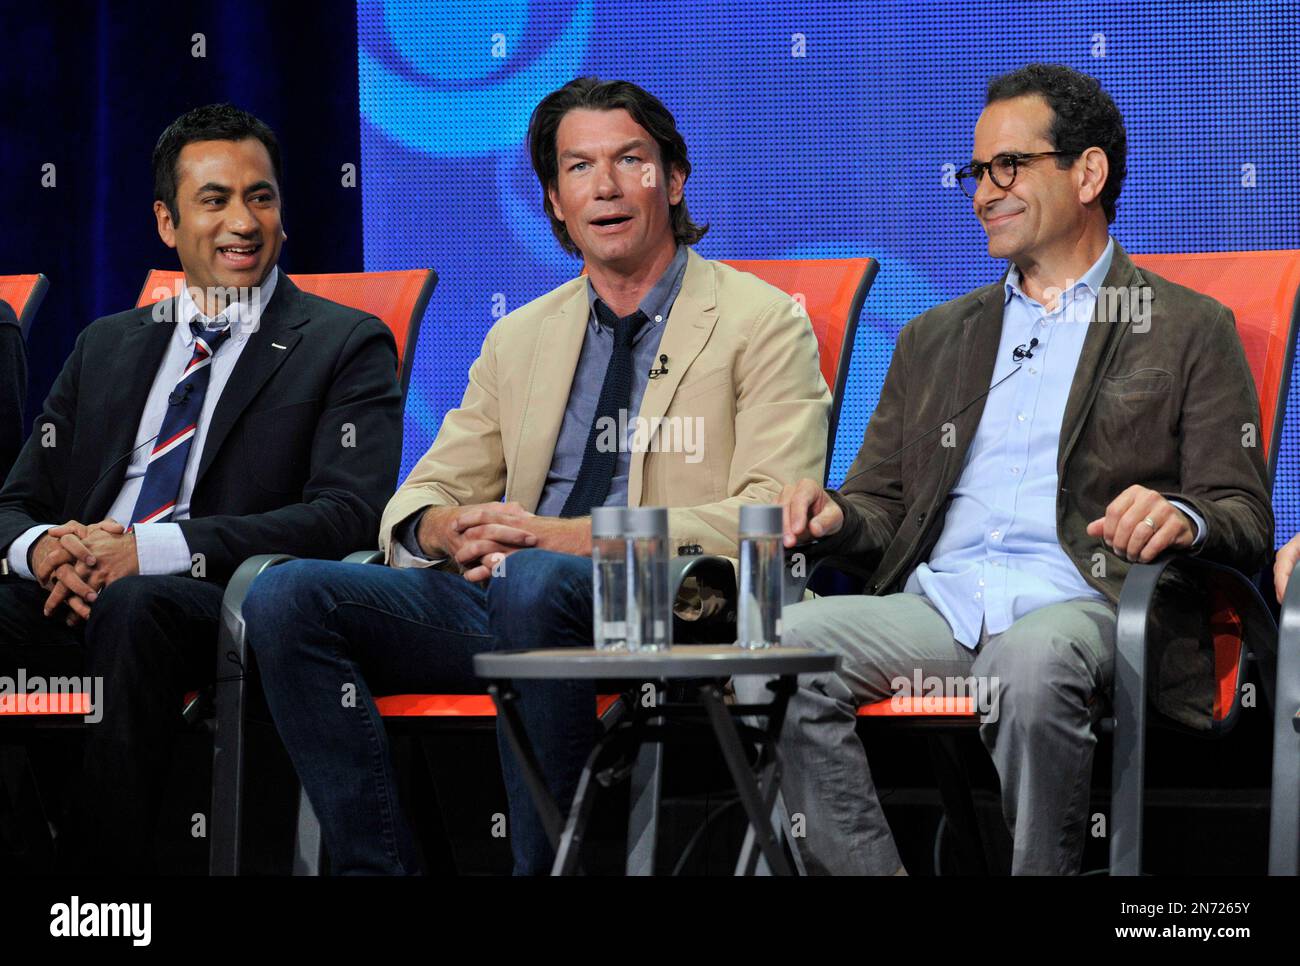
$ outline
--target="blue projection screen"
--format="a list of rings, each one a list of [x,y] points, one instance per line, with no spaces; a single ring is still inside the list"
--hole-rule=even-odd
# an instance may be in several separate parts
[[[421,333],[407,404],[403,476],[425,450],[464,390],[467,370],[493,320],[576,275],[582,266],[552,239],[523,141],[530,111],[545,94],[579,74],[631,80],[658,94],[678,119],[694,169],[686,193],[693,219],[712,225],[697,250],[714,258],[877,257],[882,268],[863,310],[831,469],[832,484],[844,478],[877,400],[898,330],[915,314],[999,277],[1005,265],[986,256],[983,233],[950,171],[970,158],[971,134],[989,77],[1036,59],[1067,64],[1099,78],[1125,115],[1130,147],[1127,178],[1112,233],[1131,252],[1189,252],[1300,248],[1300,8],[1295,3],[1075,2],[902,3],[647,3],[631,0],[429,2],[425,0],[359,0],[358,17],[365,267],[368,271],[433,266],[441,276]],[[1275,499],[1279,544],[1300,528],[1300,412],[1285,417]]]

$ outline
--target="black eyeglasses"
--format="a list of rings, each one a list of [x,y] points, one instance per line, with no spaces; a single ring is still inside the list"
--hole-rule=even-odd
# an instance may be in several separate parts
[[[996,155],[988,162],[973,161],[955,174],[965,196],[973,198],[983,177],[986,171],[994,185],[1005,190],[1013,184],[1017,175],[1019,165],[1042,158],[1077,156],[1083,152],[1069,151],[1054,151],[1021,154],[1013,153],[1004,153]]]

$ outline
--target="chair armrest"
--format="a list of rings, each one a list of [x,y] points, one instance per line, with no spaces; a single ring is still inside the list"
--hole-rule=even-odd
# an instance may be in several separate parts
[[[1139,675],[1144,689],[1149,668],[1148,635],[1158,585],[1166,570],[1171,567],[1203,585],[1214,584],[1228,593],[1243,622],[1243,627],[1262,627],[1266,632],[1255,637],[1264,647],[1263,652],[1255,651],[1251,655],[1259,662],[1265,699],[1272,707],[1276,652],[1272,643],[1276,636],[1276,622],[1255,581],[1233,568],[1198,557],[1171,554],[1148,564],[1137,564],[1131,567],[1122,588],[1117,613],[1115,703],[1116,718],[1120,718],[1121,700],[1125,707],[1145,709],[1144,690],[1132,691]],[[1243,632],[1243,659],[1251,649],[1252,634]]]
[[[1232,568],[1198,557],[1171,554],[1148,564],[1132,565],[1122,586],[1117,612],[1113,706],[1114,712],[1114,750],[1112,772],[1110,875],[1140,875],[1141,864],[1145,767],[1145,739],[1148,719],[1146,698],[1150,655],[1148,635],[1158,585],[1167,568],[1173,567],[1200,581],[1214,581],[1229,593],[1245,625],[1255,621],[1268,632],[1275,627],[1273,616],[1252,580]],[[1270,678],[1270,654],[1257,654],[1265,682]],[[1250,633],[1243,633],[1243,656],[1249,647]],[[1265,694],[1271,700],[1272,683],[1265,683]]]
[[[802,601],[813,575],[824,568],[838,571],[847,575],[860,578],[865,585],[874,572],[871,568],[861,566],[853,558],[833,555],[809,558],[806,550],[796,547],[786,553],[784,592],[784,604],[789,605]]]
[[[675,599],[686,579],[696,577],[702,585],[722,592],[728,602],[734,603],[736,596],[736,578],[734,566],[729,558],[713,555],[677,555],[669,560],[669,599]]]
[[[693,577],[699,583],[699,604],[701,608],[701,616],[712,614],[711,621],[719,616],[735,625],[736,618],[736,568],[728,558],[706,554],[685,554],[668,559],[668,599],[673,602],[673,612],[677,610],[676,603],[681,593],[682,585]],[[711,611],[706,605],[707,593],[711,590],[723,598],[722,611]]]
[[[383,561],[383,552],[378,549],[357,551],[352,553],[343,558],[343,562],[347,563],[366,564],[381,564]]]
[[[255,579],[269,567],[295,559],[291,554],[260,554],[247,559],[238,567],[229,582],[223,596],[219,634],[218,681],[222,679],[222,664],[229,659],[228,648],[232,648],[238,652],[241,670],[244,663],[245,627],[242,615],[242,606]]]
[[[1300,876],[1300,574],[1289,581],[1282,604],[1278,643],[1274,713],[1274,737],[1270,826],[1269,875]]]

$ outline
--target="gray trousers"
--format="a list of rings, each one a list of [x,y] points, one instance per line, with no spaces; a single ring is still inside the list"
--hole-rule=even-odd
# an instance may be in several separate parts
[[[983,689],[974,694],[982,709],[980,734],[1000,777],[1003,813],[1014,842],[1012,874],[1076,874],[1080,868],[1087,825],[1090,782],[1095,739],[1092,724],[1102,711],[1113,682],[1116,612],[1108,602],[1080,599],[1044,607],[1022,617],[1002,634],[984,635],[974,651],[956,641],[946,620],[923,595],[900,593],[882,597],[857,595],[820,598],[784,608],[782,643],[832,651],[842,656],[839,672],[802,676],[789,705],[781,741],[783,768],[782,793],[795,847],[809,874],[889,875],[902,868],[856,729],[858,705],[892,697],[906,678],[911,692],[934,693],[941,679],[951,679],[944,691],[958,694],[973,681]],[[766,679],[749,676],[733,681],[738,699],[747,703],[767,700]]]

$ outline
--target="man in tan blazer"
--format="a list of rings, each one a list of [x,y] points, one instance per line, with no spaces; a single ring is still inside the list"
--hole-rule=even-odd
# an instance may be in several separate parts
[[[501,319],[485,338],[460,407],[448,413],[433,445],[387,505],[379,537],[389,568],[304,560],[275,567],[255,583],[244,610],[272,714],[320,820],[334,870],[405,874],[420,869],[419,855],[401,815],[374,693],[480,691],[471,665],[474,654],[497,648],[591,644],[591,508],[604,505],[669,506],[671,546],[735,556],[739,505],[776,502],[783,479],[823,476],[829,395],[819,371],[816,338],[796,301],[754,277],[698,256],[689,246],[705,233],[687,215],[683,188],[691,167],[672,116],[656,98],[632,84],[583,78],[545,97],[533,115],[528,138],[553,230],[563,248],[582,257],[586,273]],[[535,682],[519,689],[521,712],[553,796],[566,808],[596,733],[593,690],[588,682]],[[510,802],[509,833],[518,873],[548,870],[552,851],[512,754],[503,744],[502,761]]]
[[[781,468],[796,465],[823,468],[824,448],[815,433],[825,435],[828,395],[817,368],[817,347],[809,324],[789,297],[761,281],[681,246],[675,255],[685,270],[658,348],[647,355],[652,365],[668,372],[649,379],[649,366],[634,375],[646,383],[636,423],[646,444],[631,451],[625,485],[627,506],[668,506],[673,546],[699,545],[701,552],[735,556],[738,506],[777,500]],[[436,440],[387,505],[381,522],[380,543],[390,566],[430,566],[435,562],[412,555],[396,537],[403,522],[427,508],[450,508],[444,520],[458,519],[462,528],[494,523],[513,526],[521,513],[537,513],[548,483],[557,482],[555,454],[589,328],[591,284],[580,276],[508,315],[491,329],[471,370],[462,406],[447,413]],[[548,538],[556,549],[577,553],[590,550],[590,519],[542,516],[523,529]],[[494,563],[516,546],[508,535],[498,544],[484,535],[455,554],[460,564]],[[436,515],[426,514],[420,542],[451,550]]]

